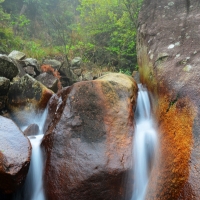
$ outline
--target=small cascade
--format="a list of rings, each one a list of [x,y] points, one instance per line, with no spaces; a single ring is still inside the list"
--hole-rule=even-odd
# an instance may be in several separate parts
[[[43,163],[42,154],[40,146],[43,136],[42,134],[34,136],[29,136],[30,141],[32,146],[32,151],[31,162],[28,174],[25,182],[23,199],[38,200],[43,200],[45,199],[44,195],[43,186],[43,179],[42,181],[43,175]]]
[[[133,195],[131,200],[144,200],[145,198],[146,190],[148,183],[149,173],[150,173],[154,158],[156,150],[157,144],[157,135],[153,120],[151,116],[151,108],[148,93],[146,89],[140,84],[138,86],[139,88],[137,104],[136,109],[136,124],[134,140],[133,144],[134,166],[134,188]]]
[[[26,180],[24,185],[22,189],[16,192],[13,197],[13,200],[45,200],[45,197],[43,187],[43,162],[42,151],[40,147],[41,142],[43,138],[43,129],[45,122],[47,114],[47,109],[45,109],[45,110],[42,114],[38,115],[35,115],[30,122],[38,124],[39,128],[39,134],[37,135],[32,136],[28,136],[32,146],[32,152],[30,165]],[[21,127],[22,131],[23,130],[27,127]]]

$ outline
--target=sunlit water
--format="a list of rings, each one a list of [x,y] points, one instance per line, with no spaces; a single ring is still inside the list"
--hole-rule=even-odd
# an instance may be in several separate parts
[[[132,200],[143,200],[145,199],[146,189],[147,188],[149,175],[154,158],[157,145],[157,135],[151,114],[151,108],[148,93],[146,89],[140,84],[138,86],[139,88],[137,104],[136,109],[136,124],[134,140],[133,146],[134,158],[134,190],[132,198]]]
[[[47,114],[47,109],[40,115],[35,115],[31,120],[32,123],[34,123],[38,124],[39,128],[39,133],[38,135],[30,136],[28,137],[31,143],[32,147],[32,152],[30,165],[26,180],[24,185],[22,189],[17,192],[16,193],[13,198],[13,200],[45,200],[45,197],[43,187],[43,162],[42,151],[40,146],[43,136],[43,129]],[[26,129],[26,127],[21,127],[22,131]]]

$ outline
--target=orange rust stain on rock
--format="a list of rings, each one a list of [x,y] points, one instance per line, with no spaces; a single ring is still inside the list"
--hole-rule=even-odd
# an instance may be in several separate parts
[[[53,94],[53,91],[50,90],[46,88],[42,88],[42,91],[40,100],[38,104],[38,107],[41,109],[45,109],[46,106],[49,100]]]
[[[164,200],[173,199],[177,199],[180,192],[188,178],[189,174],[189,163],[192,145],[193,144],[192,133],[192,128],[195,115],[194,108],[188,99],[185,98],[179,99],[174,104],[169,104],[169,99],[167,95],[166,95],[159,98],[158,103],[157,117],[159,122],[159,159],[156,166],[153,170],[147,194],[147,199],[160,199]]]

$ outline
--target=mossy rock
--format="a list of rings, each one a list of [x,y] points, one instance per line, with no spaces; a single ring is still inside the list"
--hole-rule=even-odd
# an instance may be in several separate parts
[[[9,79],[13,79],[19,72],[17,67],[8,56],[1,54],[0,55],[0,75]]]

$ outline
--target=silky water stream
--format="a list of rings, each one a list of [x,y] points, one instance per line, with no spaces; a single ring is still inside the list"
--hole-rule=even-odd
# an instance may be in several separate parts
[[[134,183],[133,194],[131,200],[145,200],[146,191],[148,184],[149,176],[154,160],[156,151],[158,144],[157,134],[154,122],[152,118],[151,111],[151,107],[149,98],[147,90],[140,84],[138,86],[139,88],[138,97],[135,115],[136,122],[134,138],[133,144],[134,166]],[[43,161],[42,154],[40,146],[43,136],[43,129],[47,114],[47,110],[45,110],[43,114],[39,116],[35,115],[30,121],[39,125],[40,131],[38,135],[32,136],[29,137],[32,147],[32,153],[30,166],[29,170],[24,186],[14,195],[13,200],[45,200],[45,197],[43,189]],[[26,128],[24,127],[22,130]]]
[[[45,109],[45,111],[41,114],[40,115],[34,114],[31,120],[32,123],[38,124],[39,128],[39,135],[29,136],[28,137],[31,143],[32,148],[32,152],[30,165],[26,180],[24,186],[18,191],[14,195],[13,200],[45,200],[45,197],[43,187],[43,162],[42,151],[40,146],[43,136],[43,129],[47,114],[47,109]],[[26,128],[27,127],[21,127],[22,130]]]
[[[155,125],[151,115],[151,107],[149,98],[147,90],[140,84],[137,86],[139,87],[138,98],[136,108],[135,119],[136,117],[136,123],[134,139],[133,144],[134,166],[134,182],[133,195],[131,200],[144,200],[145,198],[146,191],[148,184],[149,175],[153,164],[158,143],[157,134],[155,127]]]

